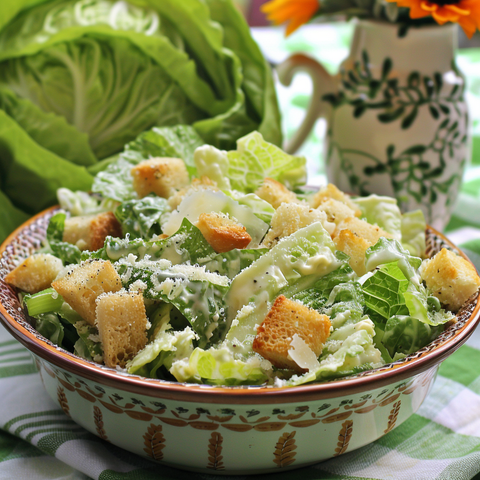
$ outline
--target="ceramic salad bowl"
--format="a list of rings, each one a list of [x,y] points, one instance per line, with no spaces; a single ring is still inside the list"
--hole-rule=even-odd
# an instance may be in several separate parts
[[[341,380],[286,388],[256,386],[219,387],[154,380],[124,373],[80,358],[54,345],[35,330],[21,307],[16,294],[4,281],[4,276],[42,244],[49,219],[56,210],[51,209],[36,216],[13,233],[0,248],[0,319],[9,332],[33,354],[47,392],[74,421],[99,437],[129,451],[158,462],[179,468],[217,474],[252,474],[278,472],[282,469],[298,468],[349,452],[370,443],[394,429],[417,411],[432,387],[439,365],[468,339],[480,321],[480,302],[477,292],[457,314],[457,322],[451,325],[429,345],[397,362]],[[466,257],[440,233],[428,227],[426,234],[428,256],[432,256],[444,246]],[[189,444],[188,455],[184,446]]]

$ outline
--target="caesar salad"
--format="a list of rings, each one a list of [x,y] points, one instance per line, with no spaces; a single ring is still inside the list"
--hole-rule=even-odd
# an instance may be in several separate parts
[[[355,199],[330,184],[318,190],[307,188],[305,158],[289,155],[254,132],[238,140],[237,149],[227,152],[205,144],[190,126],[154,128],[140,135],[118,155],[105,161],[89,192],[57,191],[61,209],[51,217],[43,247],[9,273],[4,281],[15,287],[38,332],[59,346],[83,358],[143,377],[218,385],[260,385],[292,386],[329,380],[371,370],[411,354],[431,342],[455,319],[455,312],[480,288],[480,279],[472,264],[446,248],[432,258],[425,258],[425,219],[420,211],[401,213],[394,198],[372,195]]]

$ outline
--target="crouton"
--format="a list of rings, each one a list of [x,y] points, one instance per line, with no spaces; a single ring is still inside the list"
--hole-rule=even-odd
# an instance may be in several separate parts
[[[117,366],[124,368],[128,360],[132,359],[147,344],[147,327],[148,323],[142,294],[138,292],[130,292],[123,291],[104,294],[98,297],[96,303],[96,323],[103,349],[103,356],[105,365],[115,368]]]
[[[106,212],[96,215],[91,215],[71,217],[66,219],[63,236],[63,241],[74,244],[81,250],[97,250],[103,247],[105,240],[107,236],[118,237],[122,237],[122,227],[112,212]]]
[[[316,208],[329,199],[333,199],[345,204],[354,211],[356,217],[360,217],[361,211],[355,203],[351,200],[350,196],[339,190],[336,186],[332,184],[328,184],[327,186],[319,190],[315,195],[312,200],[312,207]]]
[[[174,194],[178,190],[189,184],[189,176],[183,159],[166,157],[164,158],[156,157],[142,162],[131,169],[131,174],[133,178],[133,186],[139,197],[142,198],[152,193],[164,198],[168,198]]]
[[[194,178],[191,183],[191,184],[177,191],[176,193],[169,197],[168,202],[169,205],[172,210],[176,209],[186,195],[192,192],[203,191],[203,190],[220,191],[216,184],[213,180],[206,176],[202,176],[201,178]]]
[[[316,357],[321,354],[324,344],[330,333],[331,325],[329,317],[281,295],[276,300],[261,325],[257,328],[257,333],[252,346],[253,350],[268,360],[278,368],[285,368],[294,370],[299,373],[304,373],[305,369],[300,366],[290,357],[289,353],[294,336],[298,335],[306,344]]]
[[[356,211],[349,207],[347,204],[331,198],[331,199],[326,200],[319,205],[317,209],[326,213],[327,219],[328,221],[337,225],[346,219],[351,218],[356,216]]]
[[[264,179],[263,183],[255,192],[256,195],[269,203],[276,209],[283,203],[300,203],[294,192],[290,191],[289,189],[279,182],[268,177]]]
[[[298,204],[294,203],[283,203],[276,210],[272,217],[270,228],[267,233],[262,243],[263,247],[271,248],[282,238],[292,234],[301,228],[305,227],[315,222],[320,221],[330,234],[334,231],[335,225],[328,222],[325,212],[310,207],[305,203]]]
[[[204,213],[200,214],[199,219],[196,225],[199,229],[207,241],[217,253],[227,252],[236,248],[240,249],[245,248],[249,245],[252,239],[250,235],[247,233],[246,228],[228,217],[213,212],[211,213]]]
[[[4,277],[6,283],[15,287],[24,292],[31,293],[37,293],[45,289],[50,287],[52,282],[63,268],[63,262],[58,258],[49,254],[34,254],[23,261],[13,270]]]
[[[347,229],[358,236],[363,238],[369,242],[373,245],[382,237],[389,238],[393,238],[392,235],[376,225],[372,225],[365,221],[355,217],[351,217],[344,220],[338,224],[332,236],[334,238],[339,235],[341,231]]]
[[[96,300],[98,296],[104,293],[119,291],[122,287],[121,279],[116,271],[110,261],[98,260],[90,260],[82,263],[67,271],[65,275],[52,283],[52,286],[76,312],[80,314],[82,318],[90,324],[93,325],[95,321]]]
[[[478,274],[473,266],[468,261],[449,250],[443,248],[440,252],[430,259],[423,262],[420,268],[420,274],[428,289],[440,302],[444,307],[453,312],[457,312],[468,299],[472,295],[480,288],[480,279]]]
[[[341,231],[333,240],[337,249],[342,251],[350,257],[349,264],[356,273],[357,275],[361,276],[366,273],[365,260],[365,252],[372,244],[372,243],[349,230],[347,229]]]

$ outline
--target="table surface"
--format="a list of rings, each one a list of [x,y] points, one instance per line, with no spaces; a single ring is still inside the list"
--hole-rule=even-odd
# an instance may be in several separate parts
[[[432,391],[417,413],[387,435],[370,445],[332,460],[299,470],[271,475],[272,479],[304,478],[309,479],[433,479],[480,480],[480,329],[472,337],[469,342],[443,363]],[[98,439],[73,423],[46,394],[29,353],[0,326],[0,390],[2,401],[0,412],[0,480],[16,478],[43,479],[171,479],[186,478],[211,479],[220,477],[194,474],[152,464]],[[458,64],[468,79],[468,99],[471,108],[473,145],[471,162],[466,173],[460,197],[453,217],[446,230],[450,238],[463,248],[480,270],[480,49],[464,49],[458,53]],[[302,51],[322,61],[329,71],[334,72],[347,53],[352,31],[350,24],[306,26],[287,39],[283,38],[283,30],[275,28],[253,28],[253,34],[271,63],[277,64],[296,51]],[[283,127],[288,141],[303,117],[311,88],[307,76],[298,75],[289,89],[278,85],[279,102],[283,116]],[[325,124],[320,119],[300,152],[307,157],[311,185],[326,184],[321,156]]]

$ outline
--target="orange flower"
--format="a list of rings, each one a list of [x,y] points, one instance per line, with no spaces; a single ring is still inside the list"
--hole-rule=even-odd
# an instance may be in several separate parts
[[[320,5],[318,0],[271,0],[261,7],[262,11],[266,14],[268,20],[277,25],[288,22],[286,33],[287,37],[289,35],[303,24],[308,22],[319,9]]]
[[[463,29],[467,36],[471,38],[477,29],[480,29],[480,0],[386,0],[395,3],[400,7],[405,7],[410,8],[410,18],[415,19],[432,16],[438,24],[442,25],[448,22],[458,23]]]

